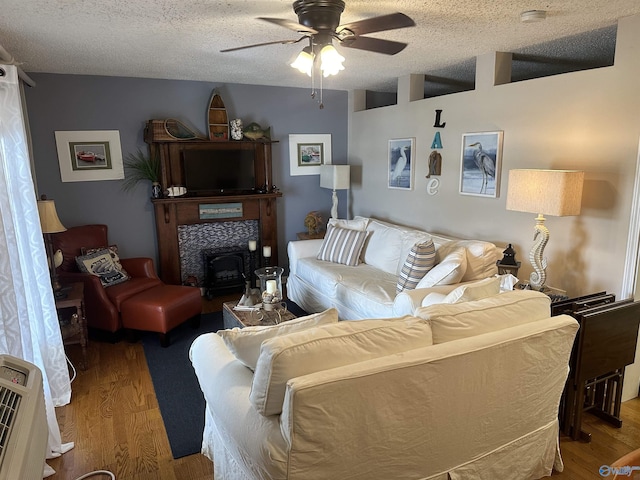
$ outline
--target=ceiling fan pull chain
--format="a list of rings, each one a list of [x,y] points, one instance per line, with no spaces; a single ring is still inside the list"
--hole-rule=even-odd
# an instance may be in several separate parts
[[[323,109],[324,108],[323,101],[323,77],[324,76],[320,75],[320,92],[319,105],[319,109]]]

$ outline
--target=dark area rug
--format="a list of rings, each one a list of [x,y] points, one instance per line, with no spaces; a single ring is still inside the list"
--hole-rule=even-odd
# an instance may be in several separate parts
[[[201,452],[205,405],[204,398],[188,355],[190,346],[197,336],[205,333],[214,332],[223,328],[222,312],[202,314],[199,328],[193,329],[187,321],[172,331],[170,337],[170,346],[166,348],[160,346],[157,334],[143,333],[141,338],[146,359],[174,459]],[[302,309],[292,302],[287,302],[289,310],[298,317],[307,315]]]
[[[202,315],[199,329],[193,329],[187,321],[172,331],[170,338],[170,346],[164,349],[160,346],[157,334],[143,333],[142,344],[171,448],[173,457],[177,458],[201,452],[204,423],[205,401],[188,355],[190,346],[197,336],[205,333],[214,332],[223,327],[222,312],[215,312]]]

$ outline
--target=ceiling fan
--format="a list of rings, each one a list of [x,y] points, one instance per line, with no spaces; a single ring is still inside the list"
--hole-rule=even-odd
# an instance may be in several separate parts
[[[365,34],[413,26],[415,22],[409,17],[401,13],[396,13],[380,16],[340,25],[340,17],[345,7],[345,2],[341,0],[297,0],[292,3],[294,11],[298,17],[299,23],[285,19],[266,17],[258,17],[258,19],[276,24],[299,33],[303,36],[294,40],[283,40],[266,42],[221,50],[221,52],[227,52],[275,44],[290,44],[297,43],[306,38],[310,39],[310,47],[331,45],[333,39],[337,40],[341,46],[390,55],[397,54],[406,47],[406,43],[361,36]]]
[[[297,32],[302,36],[297,39],[282,40],[266,42],[221,50],[221,53],[275,44],[294,44],[308,38],[309,44],[299,54],[291,66],[308,75],[312,80],[312,98],[317,98],[314,79],[317,62],[323,77],[336,74],[345,68],[342,64],[345,60],[333,46],[333,40],[337,41],[341,46],[390,55],[395,55],[407,47],[406,43],[362,36],[365,34],[413,26],[415,22],[409,17],[401,13],[389,14],[340,25],[340,17],[345,7],[344,0],[297,0],[292,3],[294,11],[298,17],[299,23],[285,19],[266,17],[258,17],[258,19],[276,24]],[[322,94],[322,82],[320,82],[319,108],[323,109]]]

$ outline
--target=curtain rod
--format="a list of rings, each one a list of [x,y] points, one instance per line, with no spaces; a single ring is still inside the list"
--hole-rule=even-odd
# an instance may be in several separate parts
[[[31,78],[21,69],[19,65],[15,60],[13,56],[11,55],[0,45],[0,61],[1,61],[7,64],[14,65],[17,67],[17,71],[18,75],[27,85],[31,87],[35,87],[36,82]]]

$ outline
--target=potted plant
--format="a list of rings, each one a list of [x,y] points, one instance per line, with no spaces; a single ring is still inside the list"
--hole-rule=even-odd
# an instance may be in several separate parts
[[[132,190],[140,182],[149,180],[152,184],[152,198],[159,198],[163,195],[159,181],[160,179],[160,161],[156,155],[149,155],[138,149],[136,153],[128,154],[125,160],[124,164],[126,171],[126,177],[122,184],[123,190],[128,191]]]

